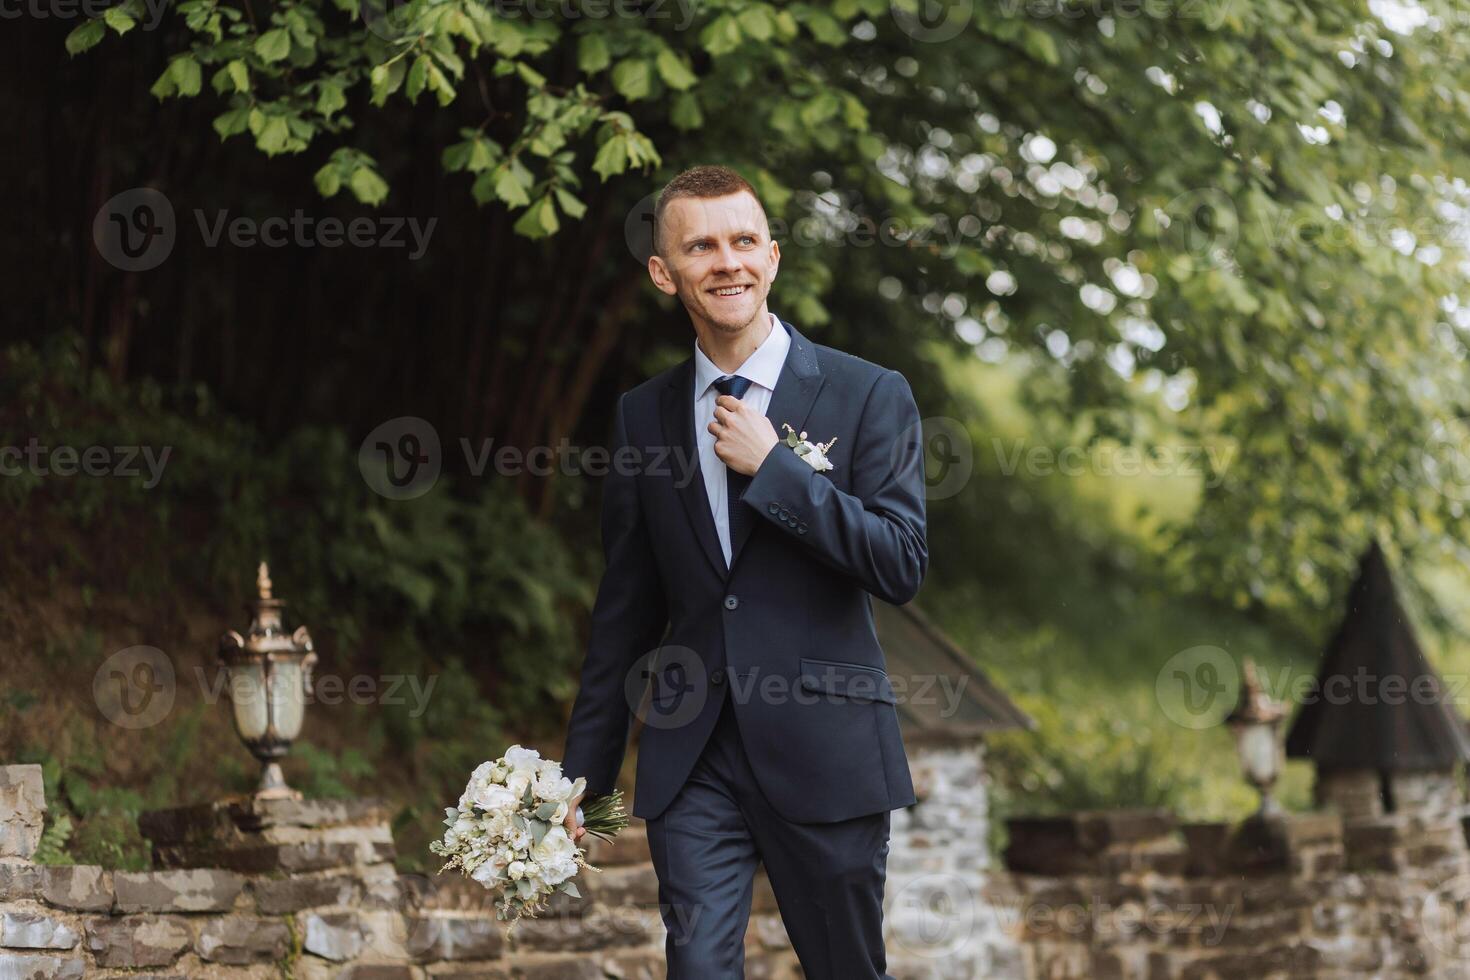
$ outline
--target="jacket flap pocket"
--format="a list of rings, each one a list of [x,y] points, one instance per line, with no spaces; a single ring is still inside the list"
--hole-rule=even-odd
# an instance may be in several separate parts
[[[839,695],[856,700],[873,701],[897,704],[887,674],[881,669],[860,664],[801,658],[801,686],[807,690]]]

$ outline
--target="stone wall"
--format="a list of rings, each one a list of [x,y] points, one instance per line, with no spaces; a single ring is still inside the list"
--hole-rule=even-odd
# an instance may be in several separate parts
[[[918,804],[892,813],[885,909],[885,926],[889,971],[900,980],[962,980],[1024,976],[1021,943],[989,909],[983,891],[991,863],[988,845],[989,810],[982,744],[972,741],[958,744],[934,744],[911,747],[909,757]]]
[[[1075,814],[1058,818],[1011,821],[1006,870],[991,875],[985,890],[990,912],[1023,947],[1023,969],[1015,977],[1090,980],[1231,980],[1235,978],[1302,977],[1321,978],[1470,977],[1470,857],[1461,820],[1440,807],[1346,820],[1336,811],[1292,815],[1267,823],[1178,825],[1167,811],[1135,811]]]
[[[139,824],[152,846],[154,870],[127,872],[88,866],[42,866],[31,861],[42,831],[45,803],[39,766],[0,767],[0,980],[48,977],[255,978],[398,980],[527,978],[531,980],[652,980],[663,976],[664,929],[658,912],[658,889],[641,820],[610,843],[592,840],[588,859],[601,870],[581,884],[582,899],[558,898],[551,913],[507,932],[480,887],[455,876],[398,875],[387,810],[374,801],[236,801],[151,812]],[[1002,976],[1018,961],[1020,945],[992,929],[1003,953],[982,944],[968,957],[954,957],[956,930],[932,934],[933,906],[948,899],[954,881],[978,882],[987,866],[985,785],[979,745],[933,746],[912,753],[919,804],[893,813],[887,901],[891,970],[907,978]],[[747,977],[792,980],[801,975],[764,873],[758,877],[747,940]]]
[[[308,802],[245,800],[146,813],[139,826],[153,845],[154,871],[126,872],[90,866],[44,866],[30,861],[39,840],[45,805],[39,766],[0,767],[0,980],[92,977],[327,980],[599,980],[650,980],[663,975],[663,927],[658,911],[657,886],[640,821],[610,844],[594,840],[588,858],[602,871],[589,875],[576,901],[561,895],[549,915],[517,925],[508,937],[481,887],[454,875],[429,877],[397,874],[387,811],[374,801]],[[764,875],[758,879],[747,943],[747,976],[783,980],[800,975]]]
[[[1011,821],[1004,868],[992,868],[984,846],[988,816],[980,747],[938,744],[911,752],[919,804],[893,813],[886,915],[890,972],[901,980],[1233,980],[1237,978],[1470,978],[1470,856],[1459,810],[1426,789],[1424,805],[1386,815],[1369,807],[1291,815],[1262,825],[1180,824],[1165,811],[1113,811]],[[236,801],[147,813],[140,826],[153,845],[154,870],[138,872],[32,863],[46,807],[38,766],[0,767],[0,980],[91,977],[335,980],[657,980],[665,973],[657,886],[640,821],[609,845],[594,840],[590,858],[602,871],[587,876],[580,899],[559,898],[550,914],[506,932],[480,887],[457,877],[398,875],[386,810],[373,801],[301,802]],[[747,976],[756,980],[794,980],[801,975],[764,875],[759,876],[747,939]],[[1417,799],[1406,784],[1397,799]]]

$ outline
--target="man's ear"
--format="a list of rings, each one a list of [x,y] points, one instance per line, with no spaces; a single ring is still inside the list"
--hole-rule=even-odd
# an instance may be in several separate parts
[[[778,242],[772,238],[771,244],[770,257],[770,280],[774,281],[778,273],[780,261],[780,250]]]
[[[655,253],[648,260],[647,268],[651,279],[656,287],[662,292],[668,295],[676,295],[677,287],[672,278],[671,271],[661,256]]]

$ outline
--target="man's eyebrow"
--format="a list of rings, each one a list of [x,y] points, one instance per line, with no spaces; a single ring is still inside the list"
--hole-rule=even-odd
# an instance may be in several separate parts
[[[699,243],[714,241],[719,236],[711,235],[699,235],[685,239],[681,246],[686,248]],[[742,229],[730,233],[730,237],[735,238],[748,236],[758,239],[762,237],[759,231],[752,229]]]

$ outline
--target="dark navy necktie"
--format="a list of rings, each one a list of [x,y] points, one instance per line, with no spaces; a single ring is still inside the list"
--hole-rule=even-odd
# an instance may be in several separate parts
[[[736,543],[739,539],[739,532],[748,521],[747,508],[740,503],[740,499],[752,478],[727,467],[726,471],[727,493],[727,519],[732,561]],[[751,379],[736,375],[718,378],[713,383],[719,393],[741,399],[752,384]]]

